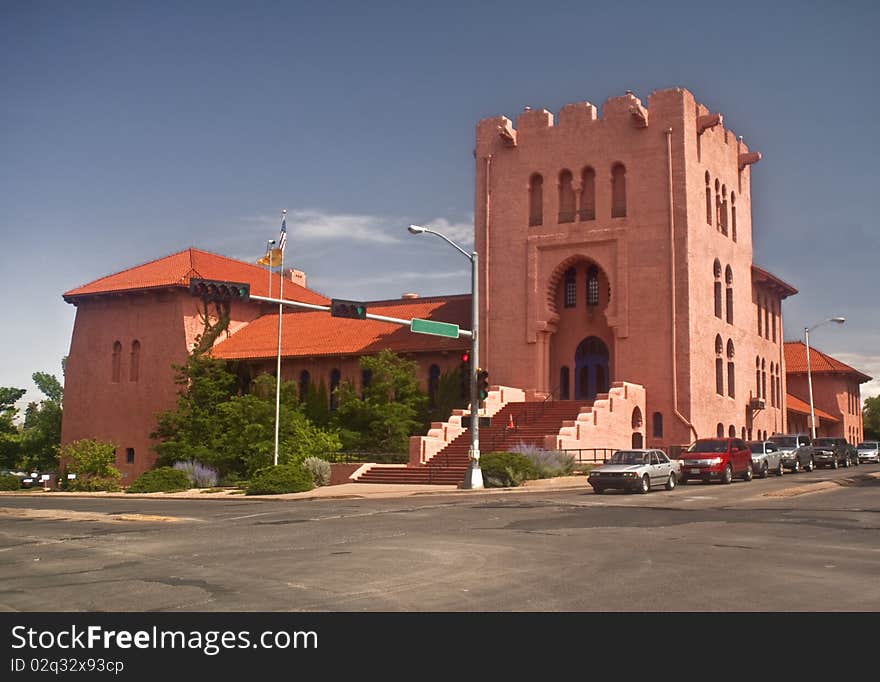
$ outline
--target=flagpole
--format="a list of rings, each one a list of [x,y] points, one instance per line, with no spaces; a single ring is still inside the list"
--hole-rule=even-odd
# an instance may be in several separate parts
[[[278,319],[278,335],[277,356],[276,379],[276,396],[275,419],[274,450],[274,465],[278,466],[279,436],[280,390],[281,384],[281,355],[282,333],[283,303],[279,302]],[[283,301],[283,283],[284,279],[283,270],[285,240],[283,233],[280,244],[280,270],[279,301]],[[286,231],[286,217],[287,209],[282,210],[282,232]]]

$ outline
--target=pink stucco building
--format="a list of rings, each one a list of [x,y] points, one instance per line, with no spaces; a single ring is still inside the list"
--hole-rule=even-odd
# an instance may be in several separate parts
[[[570,103],[559,110],[527,109],[513,121],[501,115],[479,121],[476,127],[475,244],[480,257],[481,366],[489,370],[494,390],[486,404],[505,422],[534,414],[517,403],[554,400],[556,422],[534,437],[549,447],[679,446],[705,436],[730,435],[752,439],[787,430],[804,415],[802,369],[785,370],[797,354],[782,342],[782,303],[797,290],[754,263],[752,212],[752,168],[762,158],[687,90],[678,88],[653,92],[644,103],[631,93],[605,101],[600,111],[591,102]],[[67,369],[62,442],[92,436],[116,442],[118,464],[129,481],[153,463],[150,436],[156,412],[174,407],[173,363],[181,363],[200,329],[198,302],[186,289],[190,277],[251,282],[252,292],[265,295],[269,285],[265,269],[191,248],[68,291],[64,298],[78,307]],[[300,311],[284,314],[283,376],[301,383],[324,381],[329,389],[346,379],[360,385],[359,356],[388,348],[416,360],[426,389],[441,373],[456,369],[468,341],[418,335],[390,323],[332,318],[325,313]],[[254,372],[273,369],[277,347],[277,308],[253,302],[233,304],[229,329],[212,350],[216,356],[247,363]],[[826,428],[853,441],[862,437],[857,388],[868,376],[838,367],[813,383],[818,413]],[[399,318],[421,317],[470,326],[469,296],[407,297],[368,304],[371,311]],[[424,466],[463,435],[460,413],[411,441],[410,465]],[[305,287],[305,275],[294,272],[284,289],[287,298],[325,305],[329,299]]]

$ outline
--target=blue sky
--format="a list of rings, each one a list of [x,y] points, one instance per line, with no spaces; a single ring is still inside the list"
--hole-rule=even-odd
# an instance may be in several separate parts
[[[527,106],[558,111],[565,103],[588,100],[598,105],[630,89],[644,101],[656,89],[685,86],[764,158],[752,171],[755,262],[800,289],[784,306],[786,340],[802,338],[804,327],[832,316],[847,316],[847,324],[823,326],[811,333],[811,344],[875,377],[880,377],[880,317],[877,304],[880,234],[874,218],[880,148],[874,120],[880,104],[878,83],[880,8],[869,2],[656,3],[416,2],[51,2],[3,0],[0,5],[0,264],[5,290],[6,333],[0,335],[0,385],[29,388],[28,399],[39,398],[29,376],[36,370],[61,375],[61,359],[68,351],[75,310],[60,298],[63,292],[93,279],[192,246],[246,260],[257,259],[278,230],[281,208],[289,209],[287,262],[307,273],[309,286],[330,296],[366,299],[469,291],[469,262],[439,239],[407,235],[409,222],[437,227],[467,247],[472,242],[474,125],[480,118],[502,114],[514,118]],[[880,378],[862,387],[863,396],[880,394]]]

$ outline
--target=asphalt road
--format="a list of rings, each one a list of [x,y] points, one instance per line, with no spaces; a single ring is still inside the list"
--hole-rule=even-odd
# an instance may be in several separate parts
[[[869,477],[880,465],[864,465],[855,469],[807,473],[729,485],[691,483],[678,489],[641,495],[611,492],[599,497],[586,488],[555,491],[472,491],[391,499],[299,500],[102,499],[12,495],[0,498],[0,611],[637,611],[880,611],[880,478]],[[843,485],[816,485],[822,481],[839,481]]]

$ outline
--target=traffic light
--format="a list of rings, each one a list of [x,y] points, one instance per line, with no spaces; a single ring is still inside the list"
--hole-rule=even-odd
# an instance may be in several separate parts
[[[489,374],[487,370],[477,368],[477,389],[478,397],[480,402],[484,401],[488,396],[489,390],[489,383],[488,378]]]
[[[250,296],[250,285],[246,283],[233,282],[217,280],[210,280],[198,278],[191,278],[189,284],[189,291],[191,295],[199,297],[206,301],[230,301],[234,300],[243,301],[248,301]]]
[[[470,395],[470,380],[471,376],[470,369],[470,357],[468,352],[463,352],[461,358],[461,362],[459,366],[460,390],[461,399],[468,399]]]
[[[338,317],[356,319],[365,319],[367,309],[365,303],[361,302],[338,299],[331,299],[331,308],[330,312],[331,316]]]

